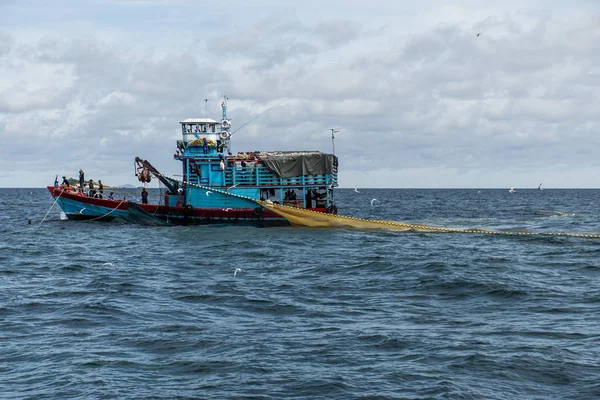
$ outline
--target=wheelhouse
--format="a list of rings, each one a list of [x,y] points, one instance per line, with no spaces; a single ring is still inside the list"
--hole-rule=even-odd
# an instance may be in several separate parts
[[[232,193],[258,199],[268,200],[281,204],[323,211],[333,206],[333,188],[337,186],[338,159],[335,155],[314,151],[292,152],[239,152],[234,155],[231,151],[231,124],[227,118],[225,102],[222,102],[223,116],[221,121],[205,118],[192,118],[181,121],[182,140],[177,141],[177,150],[173,158],[181,162],[183,181],[197,186],[212,187]],[[210,200],[200,194],[189,193],[191,203],[210,207]]]

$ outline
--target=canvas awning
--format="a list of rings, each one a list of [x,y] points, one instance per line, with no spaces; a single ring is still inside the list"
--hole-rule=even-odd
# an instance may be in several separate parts
[[[305,175],[322,175],[334,173],[334,168],[338,166],[338,160],[336,156],[332,154],[328,154],[317,151],[305,151],[295,152],[292,151],[288,152],[255,152],[256,157],[262,161],[266,167],[278,176],[282,178],[287,178]]]

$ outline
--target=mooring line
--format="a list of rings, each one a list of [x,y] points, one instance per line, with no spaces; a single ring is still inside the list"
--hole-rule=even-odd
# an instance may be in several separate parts
[[[88,222],[96,220],[101,219],[109,215],[121,206],[122,203],[126,201],[124,198],[118,205],[109,212],[101,216],[86,220],[81,221],[84,222]]]
[[[61,191],[59,195],[55,198],[53,203],[50,207],[41,221],[33,227],[31,228],[34,229],[40,226],[45,220],[50,212],[57,203],[59,198],[61,197],[64,192],[64,189],[61,189]]]

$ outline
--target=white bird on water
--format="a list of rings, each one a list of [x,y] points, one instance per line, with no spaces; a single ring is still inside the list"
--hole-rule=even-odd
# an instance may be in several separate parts
[[[510,193],[514,193],[517,191],[513,190],[515,189],[511,187],[509,191]]]
[[[374,199],[371,200],[371,206],[374,206],[374,202],[378,201],[378,200],[374,198]]]
[[[235,268],[234,272],[234,276],[235,278],[238,272],[242,272],[242,269],[240,268]]]

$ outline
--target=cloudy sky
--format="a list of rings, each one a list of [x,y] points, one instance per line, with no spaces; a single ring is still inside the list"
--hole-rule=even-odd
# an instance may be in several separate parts
[[[221,97],[226,94],[234,130],[278,103],[283,102],[234,134],[232,151],[277,150],[332,150],[330,128],[336,128],[335,152],[339,157],[341,187],[449,188],[533,188],[543,181],[546,188],[600,187],[600,4],[597,0],[545,1],[525,0],[450,1],[356,0],[300,1],[270,0],[201,2],[189,0],[86,0],[60,1],[0,0],[0,187],[42,187],[53,183],[55,174],[75,177],[81,167],[88,177],[113,185],[135,182],[133,161],[136,156],[148,159],[164,174],[180,174],[180,165],[172,159],[180,133],[178,121],[191,117],[204,117],[206,98],[209,117],[219,118]]]

